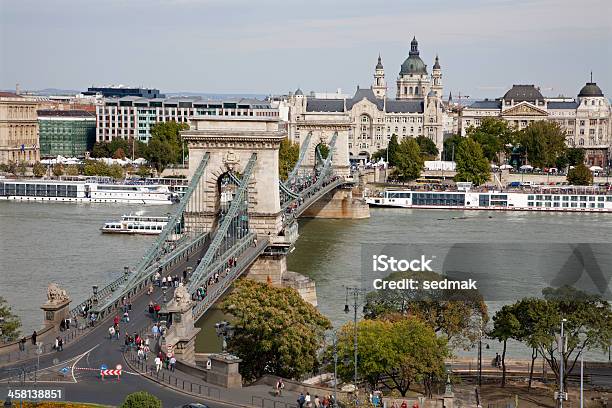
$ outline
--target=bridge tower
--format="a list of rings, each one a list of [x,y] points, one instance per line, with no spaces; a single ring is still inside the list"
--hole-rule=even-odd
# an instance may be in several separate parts
[[[263,117],[203,117],[191,119],[191,129],[181,132],[182,139],[187,142],[189,150],[189,165],[190,173],[195,170],[205,154],[209,154],[208,163],[184,214],[185,226],[188,230],[209,231],[214,229],[220,217],[221,201],[219,186],[219,179],[230,170],[241,175],[254,152],[258,156],[248,187],[248,215],[250,228],[260,237],[267,237],[270,242],[269,248],[250,268],[248,277],[281,285],[283,274],[286,270],[286,254],[297,234],[284,234],[279,188],[279,177],[278,168],[280,143],[286,136],[286,132],[279,129],[278,119]]]
[[[297,130],[306,137],[301,138],[300,146],[300,150],[306,149],[303,161],[300,164],[300,172],[306,173],[310,173],[315,166],[317,161],[317,157],[316,150],[318,145],[329,145],[334,134],[336,139],[332,161],[334,172],[337,176],[348,177],[350,174],[350,166],[348,145],[349,131],[353,124],[347,119],[339,119],[332,116],[328,118],[324,116],[315,118],[308,117],[297,125]]]

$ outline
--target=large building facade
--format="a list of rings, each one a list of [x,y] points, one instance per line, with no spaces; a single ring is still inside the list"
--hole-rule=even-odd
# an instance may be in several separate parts
[[[96,107],[96,116],[97,120],[96,137],[96,142],[109,142],[115,138],[132,139],[148,142],[151,136],[151,127],[158,122],[174,121],[180,123],[189,123],[194,116],[212,115],[227,116],[278,117],[278,109],[272,107],[269,102],[252,99],[244,99],[228,101],[218,100],[204,100],[198,97],[190,98],[144,98],[127,96],[129,97],[105,99],[103,103]]]
[[[91,151],[95,142],[96,126],[96,118],[94,113],[82,110],[38,110],[40,152],[41,156],[56,156],[61,155],[65,157],[84,157],[87,151]]]
[[[545,120],[557,122],[566,134],[566,142],[568,146],[584,149],[587,164],[608,167],[608,161],[610,157],[610,146],[612,142],[612,128],[611,124],[612,114],[610,103],[596,83],[591,81],[586,83],[579,92],[576,98],[545,98],[534,85],[515,85],[500,99],[477,101],[461,110],[460,125],[461,135],[465,136],[469,127],[478,127],[484,117],[494,117],[501,118],[507,121],[516,129],[522,129],[528,126],[532,121]]]
[[[37,102],[12,93],[0,92],[0,163],[5,164],[12,162],[19,163],[23,162],[32,164],[39,160],[40,157],[38,137]]]
[[[443,146],[445,106],[442,102],[443,87],[441,67],[437,56],[430,76],[427,71],[427,66],[421,59],[416,38],[411,41],[411,48],[408,57],[401,66],[399,75],[396,81],[396,99],[388,98],[384,67],[380,55],[375,67],[373,84],[368,88],[358,88],[353,96],[348,98],[319,98],[312,96],[307,96],[299,89],[289,94],[287,102],[289,108],[288,117],[289,138],[299,143],[309,133],[317,132],[317,126],[322,129],[332,123],[349,123],[348,134],[348,144],[349,154],[354,158],[366,159],[379,149],[385,149],[393,134],[397,135],[399,140],[408,137],[426,136],[432,140],[441,152]]]

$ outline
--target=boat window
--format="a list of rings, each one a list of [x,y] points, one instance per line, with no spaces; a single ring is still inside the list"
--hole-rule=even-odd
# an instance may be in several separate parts
[[[563,201],[569,201],[570,197],[568,196],[563,196]]]
[[[603,196],[599,196],[598,199],[598,201],[602,202],[602,200],[603,202],[605,198]]]
[[[571,196],[571,201],[578,201],[578,197],[576,196]]]
[[[552,196],[548,195],[546,195],[544,199],[547,201],[551,201],[552,200]]]
[[[534,195],[528,195],[528,200],[534,200]]]
[[[597,204],[598,208],[604,208],[604,203],[599,203]]]
[[[528,206],[533,206],[534,205],[533,201],[529,201],[531,202],[528,202]]]
[[[606,196],[606,201],[608,202],[612,202],[612,196]]]
[[[580,201],[587,201],[587,197],[585,196],[580,196]]]
[[[593,196],[589,196],[589,201],[595,201],[595,197]]]
[[[552,198],[556,201],[559,201],[560,200],[560,196],[554,196],[554,198]]]
[[[572,202],[571,205],[572,209],[573,208],[577,207],[577,203],[576,202]]]

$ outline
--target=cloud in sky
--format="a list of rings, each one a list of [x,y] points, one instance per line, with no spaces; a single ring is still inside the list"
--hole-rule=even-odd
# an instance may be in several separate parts
[[[17,82],[29,89],[49,87],[82,88],[95,84],[119,83],[157,87],[165,91],[245,92],[269,93],[285,92],[300,86],[308,90],[354,89],[357,84],[370,85],[378,52],[382,54],[389,86],[392,91],[400,65],[406,57],[413,34],[419,39],[422,58],[430,67],[436,54],[440,56],[446,90],[479,96],[498,96],[513,83],[532,83],[551,89],[546,93],[575,95],[593,69],[595,79],[607,94],[612,95],[612,23],[612,2],[605,0],[436,0],[425,2],[398,0],[379,1],[349,0],[261,0],[256,2],[245,0],[108,0],[104,1],[58,0],[52,2],[29,0],[0,0],[0,88],[13,88]]]

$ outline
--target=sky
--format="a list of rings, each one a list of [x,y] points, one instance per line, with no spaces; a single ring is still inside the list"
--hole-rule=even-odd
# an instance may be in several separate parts
[[[608,97],[612,96],[612,0],[216,0],[0,0],[0,89],[14,89],[17,82],[25,91],[49,88],[76,89],[114,84],[159,88],[163,92],[191,92],[280,94],[300,88],[306,91],[334,91],[338,88],[352,95],[357,85],[369,87],[379,52],[382,57],[389,89],[393,96],[401,63],[407,57],[413,35],[417,38],[422,57],[430,71],[437,53],[443,72],[444,93],[451,91],[455,99],[461,94],[472,99],[501,96],[514,84],[536,84],[546,96],[564,95],[575,96],[593,71],[593,78]]]

